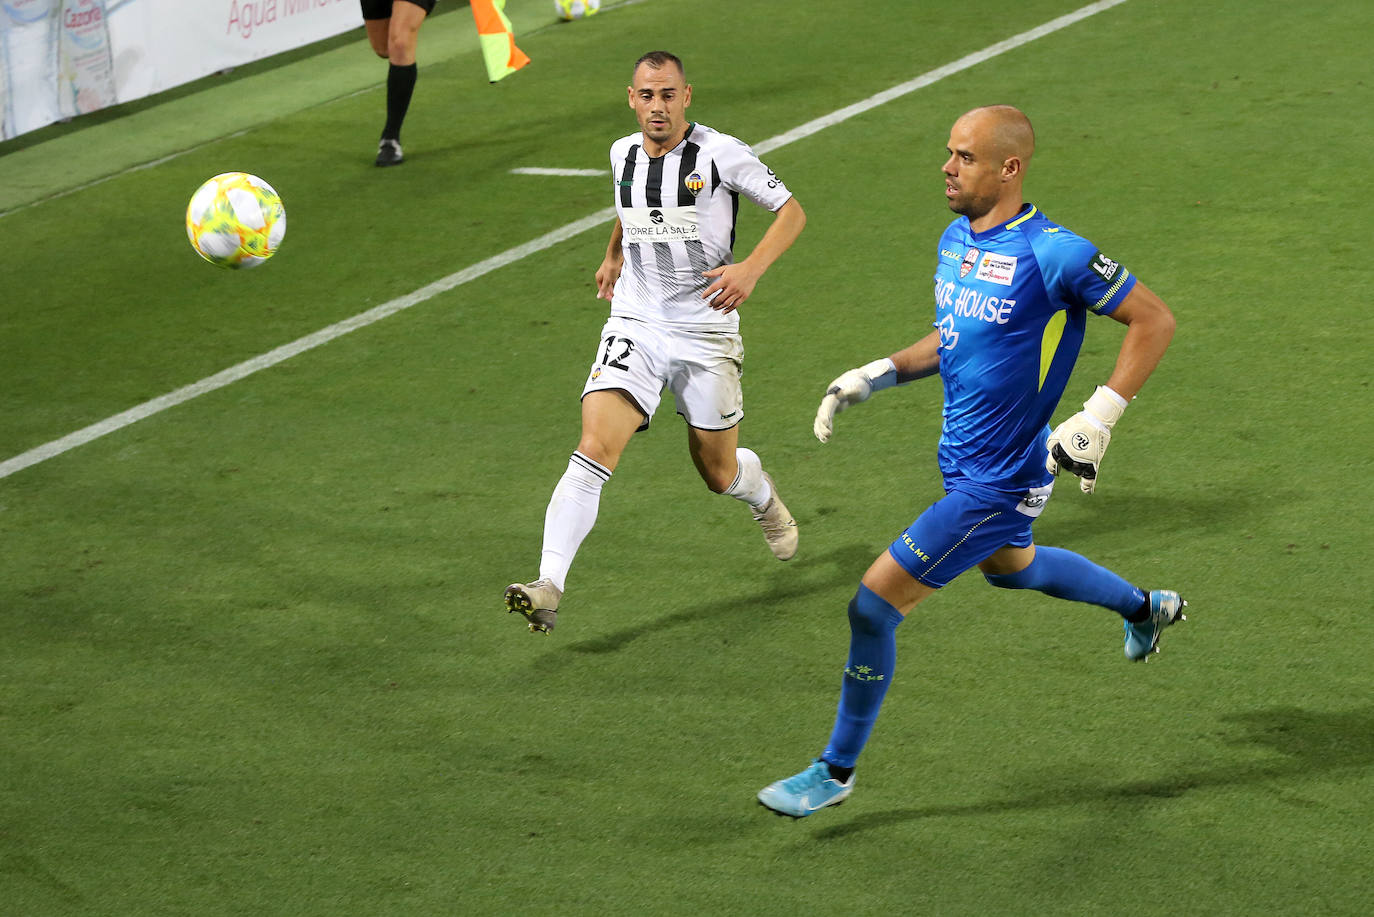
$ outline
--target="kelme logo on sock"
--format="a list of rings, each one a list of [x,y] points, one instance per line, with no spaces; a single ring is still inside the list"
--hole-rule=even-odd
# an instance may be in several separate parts
[[[873,669],[865,665],[847,666],[844,671],[845,676],[863,682],[875,682],[885,680],[886,676],[883,674],[873,674]]]

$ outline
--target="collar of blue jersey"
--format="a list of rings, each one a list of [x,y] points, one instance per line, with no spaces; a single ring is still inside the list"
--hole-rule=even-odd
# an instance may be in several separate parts
[[[969,234],[976,239],[996,234],[1006,230],[1017,228],[1021,223],[1034,217],[1038,212],[1036,206],[1027,202],[1014,218],[1004,223],[982,231],[973,231],[967,217],[962,217],[969,228]]]

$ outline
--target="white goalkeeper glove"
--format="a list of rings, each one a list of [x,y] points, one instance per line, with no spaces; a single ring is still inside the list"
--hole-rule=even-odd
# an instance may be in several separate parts
[[[1057,475],[1061,467],[1080,477],[1080,489],[1087,494],[1093,493],[1103,457],[1110,440],[1111,430],[1119,419],[1128,403],[1124,398],[1107,386],[1099,386],[1084,406],[1084,411],[1077,413],[1055,428],[1048,440],[1047,470]]]
[[[844,373],[830,384],[818,409],[812,430],[821,443],[828,442],[832,434],[835,415],[850,405],[865,401],[875,392],[896,385],[897,373],[895,365],[890,358],[883,358]]]

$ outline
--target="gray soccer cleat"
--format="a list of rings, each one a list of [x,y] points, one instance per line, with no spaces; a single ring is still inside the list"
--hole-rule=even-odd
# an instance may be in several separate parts
[[[555,626],[558,606],[563,593],[546,578],[541,578],[528,584],[516,583],[506,587],[504,601],[509,613],[519,613],[527,619],[530,632],[549,634]]]
[[[761,508],[751,508],[752,515],[761,526],[770,550],[780,560],[785,561],[791,559],[797,552],[799,537],[797,523],[782,501],[772,477],[765,472],[764,477],[769,483],[772,494],[768,502]]]

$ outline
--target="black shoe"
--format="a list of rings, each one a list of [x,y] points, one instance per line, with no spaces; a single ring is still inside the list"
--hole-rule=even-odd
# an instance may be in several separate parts
[[[379,167],[396,165],[404,162],[404,155],[399,140],[383,139],[379,143],[378,152],[375,163]]]

